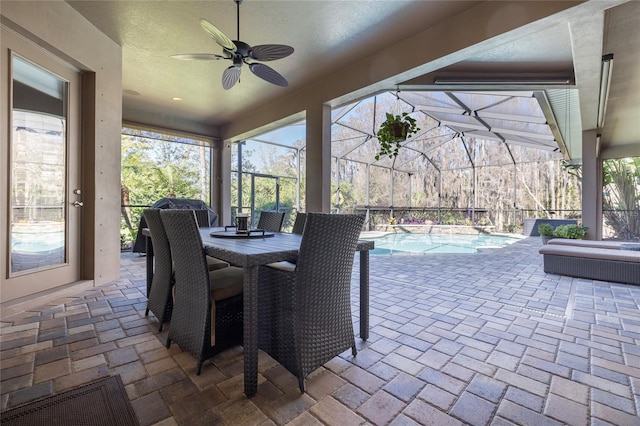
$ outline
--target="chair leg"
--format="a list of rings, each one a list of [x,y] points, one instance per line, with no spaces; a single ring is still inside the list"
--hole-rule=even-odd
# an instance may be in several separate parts
[[[355,345],[353,345],[352,348],[352,355],[355,356],[357,355],[357,350]]]
[[[161,333],[163,328],[163,323],[160,323],[159,329],[159,333]]]
[[[300,377],[302,376],[298,377],[299,387],[301,391],[301,393],[303,393],[305,392],[305,388],[304,377]]]
[[[148,317],[149,311],[149,307],[147,307],[145,311],[145,317]]]
[[[171,344],[171,339],[168,337],[167,336],[166,348],[169,349]]]
[[[199,361],[197,365],[197,368],[196,375],[200,376],[199,375],[201,374],[202,364],[203,366],[203,361]]]

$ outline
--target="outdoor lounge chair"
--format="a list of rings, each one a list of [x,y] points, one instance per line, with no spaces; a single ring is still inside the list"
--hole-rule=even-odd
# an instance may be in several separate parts
[[[546,273],[598,280],[640,285],[640,251],[630,250],[623,250],[617,247],[607,248],[586,246],[587,243],[580,245],[554,244],[545,245],[539,249],[539,253],[543,255],[543,266]]]
[[[205,360],[230,347],[242,344],[243,338],[243,272],[241,268],[231,267],[213,271],[208,270],[203,245],[193,213],[183,210],[163,210],[160,214],[167,234],[175,269],[174,303],[170,329],[166,345],[168,349],[173,341],[197,359],[197,376],[201,373],[202,365]]]
[[[350,347],[354,356],[356,351],[351,310],[350,289],[353,261],[357,243],[365,218],[359,215],[340,215],[317,213],[308,213],[306,219],[297,264],[281,262],[260,267],[258,279],[258,307],[259,347],[279,362],[298,378],[300,390],[305,391],[304,381],[307,375]]]

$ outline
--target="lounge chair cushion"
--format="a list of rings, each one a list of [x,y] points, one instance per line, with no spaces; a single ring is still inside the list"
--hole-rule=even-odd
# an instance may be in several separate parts
[[[553,245],[548,244],[539,249],[540,254],[560,255],[565,256],[585,258],[607,260],[611,260],[640,263],[640,252],[636,251],[599,248],[589,247],[581,247],[555,244]]]
[[[622,243],[617,241],[606,241],[584,240],[575,239],[559,238],[552,238],[547,244],[554,245],[561,245],[581,247],[601,248],[619,250]]]

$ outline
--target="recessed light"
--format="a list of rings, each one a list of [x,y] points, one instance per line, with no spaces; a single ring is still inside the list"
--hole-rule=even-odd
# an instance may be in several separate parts
[[[126,90],[124,90],[123,93],[127,95],[136,96],[140,95],[140,93],[134,90],[128,89]]]
[[[172,99],[177,102],[179,102],[183,101],[183,98],[177,97],[173,97]]]

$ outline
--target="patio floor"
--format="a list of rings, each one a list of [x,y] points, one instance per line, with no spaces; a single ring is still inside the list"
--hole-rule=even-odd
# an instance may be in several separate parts
[[[231,349],[205,363],[201,376],[195,376],[195,360],[174,345],[168,351],[164,346],[167,331],[157,334],[158,323],[153,316],[145,317],[145,258],[133,253],[122,254],[120,281],[61,297],[42,306],[30,306],[21,312],[3,308],[0,331],[1,353],[1,410],[119,373],[142,425],[449,425],[462,424],[485,425],[640,425],[640,287],[544,274],[539,238],[529,237],[508,247],[477,254],[437,254],[425,256],[371,256],[371,338],[365,343],[356,336],[359,352],[355,358],[347,351],[318,370],[307,380],[307,392],[301,395],[294,377],[261,351],[258,395],[249,400],[242,395],[243,349]],[[357,273],[353,281],[354,316],[358,314]]]

